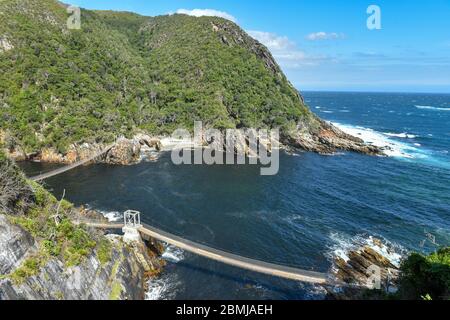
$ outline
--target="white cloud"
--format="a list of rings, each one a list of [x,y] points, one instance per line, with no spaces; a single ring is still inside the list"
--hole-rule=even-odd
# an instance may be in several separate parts
[[[274,56],[279,59],[287,60],[292,61],[296,61],[303,60],[307,58],[307,55],[302,51],[291,51],[287,52],[275,53]]]
[[[272,53],[274,57],[281,67],[287,69],[295,69],[307,66],[314,66],[318,65],[322,62],[329,60],[329,58],[324,56],[309,55],[297,47],[297,45],[287,37],[268,32],[260,31],[247,31],[248,34],[266,46]]]
[[[255,38],[257,40],[263,44],[267,47],[272,50],[281,50],[289,48],[294,46],[294,43],[289,40],[288,37],[284,36],[279,36],[273,33],[266,32],[260,31],[247,31],[251,37]]]
[[[289,51],[291,52],[278,53],[274,54],[274,56],[281,66],[287,69],[296,69],[308,66],[317,66],[323,63],[333,63],[337,62],[337,60],[327,56],[321,55],[311,55],[306,53],[302,51]]]
[[[237,22],[237,19],[233,16],[225,12],[212,9],[194,9],[190,10],[186,9],[179,9],[175,12],[178,14],[184,14],[197,17],[206,16],[214,16],[224,18],[233,22]]]
[[[341,39],[345,38],[345,35],[341,33],[337,33],[333,32],[332,33],[322,32],[323,31],[319,32],[312,33],[306,36],[306,39],[311,41],[324,40],[334,40]]]

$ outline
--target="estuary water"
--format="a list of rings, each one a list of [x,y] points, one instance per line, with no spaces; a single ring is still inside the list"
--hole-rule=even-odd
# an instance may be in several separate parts
[[[280,170],[277,176],[260,176],[259,166],[241,166],[173,165],[168,154],[163,155],[158,162],[144,162],[136,166],[122,167],[99,165],[78,168],[46,181],[46,185],[58,198],[66,189],[66,198],[78,205],[85,205],[101,211],[111,219],[117,218],[122,211],[132,209],[141,211],[144,222],[167,231],[210,246],[260,260],[327,273],[333,255],[339,254],[354,243],[373,236],[391,243],[400,254],[412,250],[427,252],[434,251],[438,245],[450,245],[450,95],[426,94],[344,93],[305,92],[304,97],[311,109],[321,117],[368,142],[387,148],[389,157],[374,157],[344,152],[331,156],[323,156],[311,153],[280,154]],[[168,246],[163,257],[169,262],[159,279],[151,280],[147,299],[323,299],[323,290],[319,287],[252,273],[207,260]],[[50,170],[51,166],[37,163],[21,164],[29,174]]]

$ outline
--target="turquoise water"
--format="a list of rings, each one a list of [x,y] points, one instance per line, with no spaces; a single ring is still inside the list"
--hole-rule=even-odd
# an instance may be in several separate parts
[[[438,245],[450,245],[450,95],[339,93],[308,93],[303,94],[310,108],[324,119],[337,123],[346,130],[352,130],[363,138],[391,146],[390,157],[373,157],[350,153],[342,153],[332,156],[321,156],[313,153],[281,154],[279,175],[262,177],[257,166],[176,166],[171,163],[169,155],[165,155],[156,163],[144,163],[129,167],[116,167],[101,165],[79,168],[48,180],[46,185],[59,196],[65,188],[67,198],[79,205],[88,205],[111,215],[129,209],[141,210],[145,222],[165,230],[210,246],[261,260],[325,272],[330,268],[330,256],[358,239],[370,236],[380,237],[396,246],[399,251],[416,250],[427,252],[434,250],[436,245],[425,240],[428,233],[434,235]],[[317,299],[323,297],[320,288],[248,272],[203,259],[170,247],[164,256],[169,262],[164,274],[150,286],[149,298],[162,299]],[[24,164],[28,172],[49,170],[49,166],[38,164]]]

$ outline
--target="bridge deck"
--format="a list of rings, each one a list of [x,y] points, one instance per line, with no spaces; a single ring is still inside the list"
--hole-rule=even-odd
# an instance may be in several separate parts
[[[74,163],[54,170],[46,173],[44,173],[34,177],[31,177],[30,180],[35,181],[41,181],[60,174],[73,169],[77,167],[85,164],[92,161],[98,157],[106,153],[113,148],[115,144],[114,144],[109,145],[109,146],[97,153],[96,153],[88,158],[78,161]]]
[[[274,264],[248,258],[216,249],[184,239],[180,237],[157,229],[147,225],[144,225],[138,230],[143,234],[162,241],[195,254],[201,256],[240,268],[283,278],[305,282],[320,284],[323,284],[327,282],[327,278],[326,274],[284,266]]]
[[[298,281],[319,284],[323,284],[327,283],[327,275],[322,273],[274,264],[248,258],[206,246],[180,237],[144,224],[138,229],[142,235],[153,238],[175,246],[179,248],[200,256],[240,268],[256,272]],[[105,229],[121,229],[124,225],[120,223],[96,223],[87,222],[86,224],[91,227]]]

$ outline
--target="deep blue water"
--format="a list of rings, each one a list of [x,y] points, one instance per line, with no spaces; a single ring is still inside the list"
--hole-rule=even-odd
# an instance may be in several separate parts
[[[79,205],[85,204],[105,212],[133,209],[142,211],[144,221],[165,230],[211,246],[261,260],[326,272],[330,266],[329,256],[331,252],[361,236],[378,236],[405,250],[432,251],[436,246],[429,241],[422,243],[428,233],[434,234],[439,245],[450,245],[450,95],[351,93],[318,93],[308,92],[303,94],[310,108],[323,118],[360,132],[361,137],[374,136],[393,147],[393,157],[373,157],[350,153],[326,156],[309,153],[294,155],[281,154],[279,175],[262,177],[257,166],[174,166],[167,154],[156,163],[144,163],[129,167],[115,167],[100,165],[80,168],[48,180],[46,185],[58,195],[66,188],[66,197]],[[170,261],[163,275],[151,287],[151,297],[162,299],[312,299],[321,297],[319,288],[243,271],[169,248],[165,256]],[[27,164],[27,171],[48,170],[48,166],[37,164]]]

